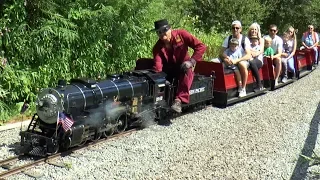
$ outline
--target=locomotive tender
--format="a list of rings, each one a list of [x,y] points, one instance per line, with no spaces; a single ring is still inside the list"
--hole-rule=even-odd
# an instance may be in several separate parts
[[[175,85],[166,80],[166,74],[162,72],[158,73],[151,70],[137,70],[119,75],[113,75],[106,79],[98,82],[93,80],[79,79],[72,79],[67,85],[65,81],[59,80],[57,88],[45,88],[38,94],[38,98],[36,102],[36,111],[26,131],[20,132],[21,140],[21,145],[23,148],[23,153],[38,156],[45,156],[83,144],[89,140],[93,141],[97,140],[101,137],[106,137],[124,131],[129,127],[138,125],[141,126],[145,121],[152,120],[161,120],[167,118],[170,113],[170,107],[174,97],[176,89]],[[190,92],[190,103],[182,106],[184,108],[198,103],[202,103],[213,100],[213,76],[207,76],[195,75],[193,83]],[[67,129],[63,123],[69,123]],[[61,113],[65,117],[61,119]],[[67,118],[69,122],[64,122]]]

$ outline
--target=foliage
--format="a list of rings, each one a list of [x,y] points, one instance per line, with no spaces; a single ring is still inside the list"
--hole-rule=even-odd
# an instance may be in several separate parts
[[[220,32],[224,32],[230,29],[231,22],[235,20],[240,20],[244,26],[248,26],[254,22],[260,22],[268,13],[266,7],[257,0],[238,1],[230,0],[195,0],[192,10],[192,14],[199,15],[200,22],[199,20],[198,26],[203,28],[208,31],[213,27],[217,29]]]
[[[8,107],[3,100],[6,96],[8,93],[7,91],[3,89],[1,85],[0,86],[0,112],[4,112],[8,111]],[[4,120],[6,118],[7,114],[8,113],[0,113],[0,120]]]

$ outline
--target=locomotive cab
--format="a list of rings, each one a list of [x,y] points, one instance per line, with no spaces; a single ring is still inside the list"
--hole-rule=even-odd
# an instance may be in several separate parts
[[[187,104],[182,104],[182,108],[185,109],[191,106],[197,105],[197,104],[201,103],[205,104],[213,99],[213,90],[214,78],[215,78],[213,73],[207,75],[195,74],[194,77],[192,85],[189,92],[190,96],[190,102]],[[166,80],[164,84],[158,84],[159,87],[154,90],[160,93],[155,98],[155,102],[160,101],[164,98],[165,98],[165,109],[169,110],[168,109],[172,104],[175,98],[177,88],[178,80],[174,79],[170,81]],[[153,72],[152,68],[153,64],[153,60],[147,58],[137,59],[135,70],[146,71],[148,71]],[[160,72],[159,74],[163,73],[164,72]],[[162,95],[165,94],[164,96]]]

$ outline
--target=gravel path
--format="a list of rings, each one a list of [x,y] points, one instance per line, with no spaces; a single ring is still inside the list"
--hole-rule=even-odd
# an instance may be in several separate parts
[[[300,80],[283,88],[232,106],[222,109],[212,107],[176,118],[170,126],[159,126],[155,125],[126,137],[105,143],[60,159],[59,162],[68,165],[69,169],[50,165],[39,166],[34,171],[44,175],[38,179],[271,179],[312,179],[316,178],[316,172],[320,172],[319,166],[308,167],[308,163],[299,156],[303,149],[303,154],[311,156],[313,150],[320,153],[319,143],[317,139],[320,110],[318,106],[320,99],[320,67],[312,73]],[[18,130],[13,130],[0,133],[1,145],[0,160],[12,154],[8,149],[9,144],[19,141]],[[33,179],[25,175],[21,174],[10,177],[9,179]]]

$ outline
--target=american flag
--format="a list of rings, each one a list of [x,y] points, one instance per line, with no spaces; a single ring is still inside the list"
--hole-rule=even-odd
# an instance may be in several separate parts
[[[72,126],[74,123],[74,121],[70,118],[66,116],[63,112],[59,112],[58,120],[59,121],[57,122],[62,124],[62,128],[63,128],[65,132],[69,130]]]

